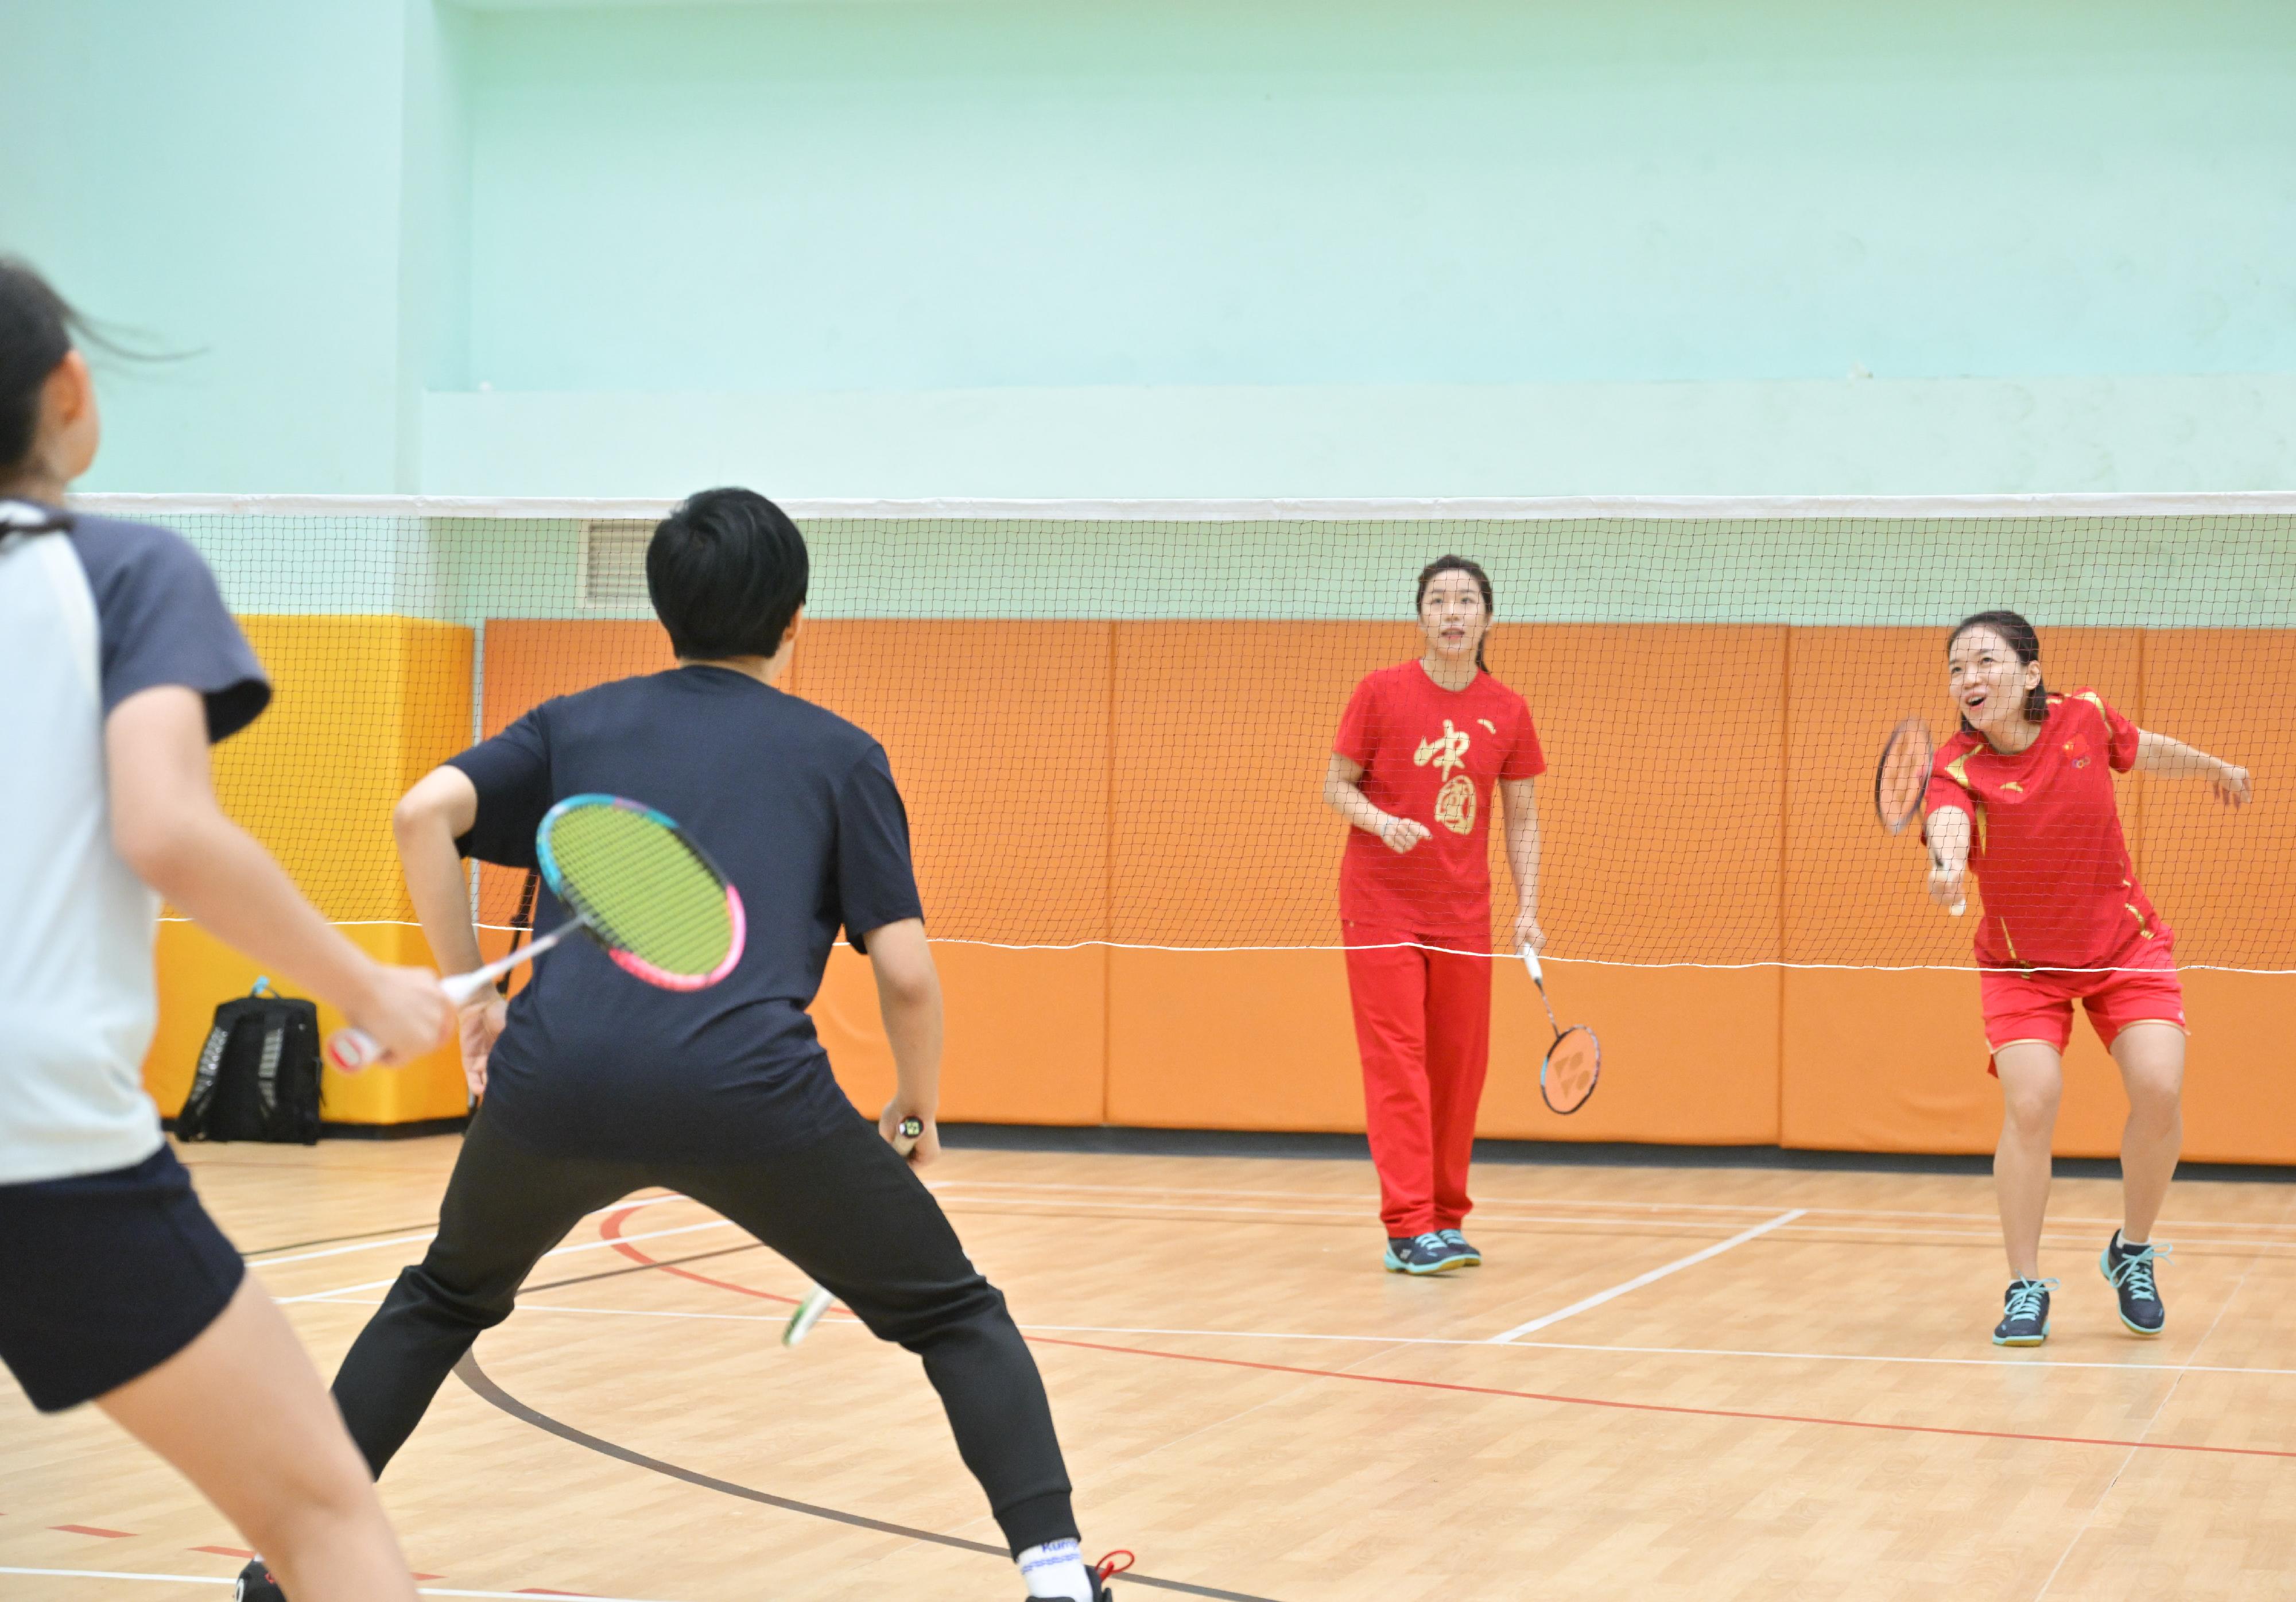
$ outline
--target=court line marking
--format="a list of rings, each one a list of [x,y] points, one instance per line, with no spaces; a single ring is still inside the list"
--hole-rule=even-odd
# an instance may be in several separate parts
[[[324,1302],[360,1291],[386,1289],[397,1282],[397,1275],[390,1278],[362,1283],[329,1291],[275,1298],[280,1305]],[[728,1220],[716,1218],[703,1222],[614,1238],[634,1240],[652,1239],[734,1227]],[[572,1245],[562,1245],[544,1253],[537,1261],[561,1256],[610,1248],[616,1243],[611,1238]],[[636,1206],[606,1210],[610,1221],[621,1213],[636,1210]]]
[[[236,1585],[238,1577],[154,1573],[134,1572],[0,1566],[0,1574],[61,1578],[225,1586]],[[510,1602],[535,1602],[536,1596],[553,1594],[572,1597],[578,1593],[527,1591],[501,1591],[442,1588],[417,1587],[418,1595],[435,1597],[506,1599]],[[642,1599],[596,1597],[579,1592],[581,1602],[642,1602]]]
[[[1039,1335],[1026,1337],[1030,1343],[1261,1371],[1470,1394],[1489,1395],[1618,1410],[1874,1430],[1885,1432],[2046,1443],[2103,1446],[2296,1460],[2296,1450],[2177,1442],[2159,1442],[1883,1422],[1582,1397],[1268,1363],[1207,1355],[1119,1346]],[[748,1296],[782,1302],[791,1298],[696,1275],[684,1276]],[[632,1246],[625,1254],[642,1261],[646,1254]]]
[[[1010,1561],[1007,1548],[885,1521],[761,1491],[640,1453],[544,1414],[508,1393],[480,1367],[473,1352],[466,1351],[452,1372],[478,1396],[504,1413],[545,1433],[621,1462],[708,1490],[845,1525]],[[1273,1602],[1267,1598],[1152,1576],[1135,1569],[1125,1572],[1126,1583],[1212,1598],[1218,1602]]]
[[[1727,1358],[1790,1361],[2091,1370],[2174,1374],[2186,1372],[2263,1377],[2296,1377],[2296,1368],[2281,1368],[2007,1357],[1957,1358],[1870,1353],[1807,1352],[1517,1340],[1506,1343],[1511,1350],[1702,1358]],[[1445,1337],[1224,1329],[1078,1326],[1019,1323],[1023,1333],[1095,1335],[1486,1349],[1494,1343],[1487,1338]],[[522,1291],[517,1310],[682,1321],[783,1322],[782,1314],[738,1314],[629,1308],[601,1308],[528,1302]],[[824,1323],[860,1328],[858,1319],[840,1310],[826,1315]],[[340,1305],[377,1307],[378,1298],[329,1298]],[[728,1282],[709,1281],[723,1288]]]
[[[1526,1321],[1488,1339],[1490,1344],[1506,1344],[1519,1337],[1562,1321],[1718,1255],[1789,1224],[1805,1215],[1806,1209],[1789,1210],[1728,1238],[1665,1264],[1550,1313]]]
[[[1030,1182],[950,1178],[926,1181],[930,1189],[979,1188],[1250,1197],[1371,1204],[1379,1200],[1375,1193],[1338,1193],[1234,1188],[1103,1185],[1091,1182]],[[1541,1196],[1486,1196],[1475,1202],[1478,1212],[1505,1206],[1547,1206],[1736,1212],[1767,1212],[1780,1202],[1730,1204]],[[1997,1222],[1998,1214],[1923,1209],[1870,1209],[1814,1205],[1803,1210],[1812,1216],[1903,1218]],[[2160,1220],[2155,1225],[2160,1230],[2251,1229],[2296,1232],[2296,1223],[2226,1220]],[[2122,1219],[2059,1214],[2050,1218],[2053,1223],[2118,1227]]]
[[[433,1228],[420,1232],[398,1235],[390,1238],[368,1240],[359,1244],[285,1257],[267,1257],[260,1252],[242,1253],[242,1259],[251,1267],[266,1268],[432,1240],[438,1232]],[[660,1195],[642,1197],[634,1201],[627,1198],[584,1215],[577,1223],[612,1212],[632,1211],[658,1203],[685,1198],[675,1192]],[[287,1250],[283,1247],[269,1250]]]
[[[2102,1438],[1898,1423],[1582,1397],[1405,1377],[1318,1369],[1200,1354],[1162,1351],[1039,1336],[1040,1343],[1292,1375],[1307,1375],[1325,1378],[1620,1410],[2005,1441],[2296,1459],[2296,1450]]]

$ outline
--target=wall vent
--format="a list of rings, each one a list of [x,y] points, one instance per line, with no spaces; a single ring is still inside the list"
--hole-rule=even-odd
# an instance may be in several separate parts
[[[583,523],[581,546],[582,556],[578,585],[578,604],[582,610],[643,613],[650,610],[644,568],[644,555],[656,523],[639,520],[597,520]]]

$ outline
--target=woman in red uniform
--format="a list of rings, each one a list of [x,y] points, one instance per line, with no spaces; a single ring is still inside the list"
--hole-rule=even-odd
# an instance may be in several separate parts
[[[1985,905],[1975,939],[1988,1041],[2005,1106],[1994,1170],[2012,1279],[1995,1343],[2037,1346],[2048,1334],[2051,1280],[2040,1279],[2038,1253],[2050,1178],[2052,1140],[2075,998],[2120,1068],[2130,1106],[2121,1147],[2125,1218],[2100,1259],[2128,1330],[2152,1336],[2165,1326],[2150,1236],[2178,1159],[2185,1031],[2181,989],[2173,961],[2173,935],[2138,884],[2117,815],[2111,773],[2134,770],[2206,778],[2232,807],[2250,799],[2248,772],[2164,735],[2140,729],[2088,689],[2061,696],[2045,690],[2036,631],[2016,612],[1988,611],[1964,620],[1948,638],[1949,680],[1964,726],[1937,753],[1927,800],[1931,898],[1949,907],[1962,900],[1965,871],[1978,875]]]
[[[1341,876],[1341,908],[1351,995],[1365,1081],[1368,1139],[1381,1185],[1389,1270],[1428,1275],[1481,1262],[1459,1228],[1472,1204],[1465,1191],[1476,1115],[1488,1064],[1491,977],[1488,835],[1493,786],[1504,798],[1505,846],[1519,900],[1513,936],[1518,945],[1544,946],[1536,912],[1539,844],[1533,783],[1546,765],[1526,702],[1484,670],[1481,647],[1492,618],[1492,584],[1475,562],[1447,555],[1418,576],[1418,614],[1427,645],[1421,658],[1369,674],[1356,688],[1340,725],[1323,794],[1350,826]]]

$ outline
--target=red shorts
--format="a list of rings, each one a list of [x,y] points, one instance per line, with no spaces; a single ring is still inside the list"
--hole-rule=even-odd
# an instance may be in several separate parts
[[[2100,971],[1984,971],[1980,978],[1986,1039],[1994,1053],[2011,1044],[2030,1041],[2047,1044],[2062,1055],[2070,1041],[2073,1000],[2078,999],[2101,1041],[2110,1048],[2122,1030],[2137,1022],[2164,1022],[2185,1029],[2183,991],[2169,949],[2144,951],[2130,965]]]

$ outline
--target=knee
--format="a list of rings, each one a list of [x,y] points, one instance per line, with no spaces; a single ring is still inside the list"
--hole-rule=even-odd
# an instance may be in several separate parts
[[[242,1486],[247,1497],[235,1514],[247,1537],[267,1557],[293,1564],[297,1557],[340,1532],[381,1517],[372,1478],[347,1439],[321,1450],[283,1455],[281,1461],[265,1465]]]
[[[2016,1134],[2046,1138],[2052,1133],[2058,1112],[2060,1097],[2054,1087],[2046,1089],[2026,1088],[2005,1093],[2005,1121]]]
[[[411,1312],[425,1320],[461,1327],[477,1332],[490,1328],[504,1321],[514,1307],[515,1291],[491,1287],[460,1287],[436,1273],[426,1263],[404,1269],[390,1294],[387,1306],[396,1310]]]
[[[2164,1124],[2175,1121],[2180,1114],[2181,1075],[2174,1073],[2128,1074],[2126,1086],[2132,1117],[2150,1123]]]
[[[959,1281],[891,1307],[879,1305],[856,1310],[874,1335],[921,1354],[946,1341],[991,1329],[1009,1332],[1016,1343],[1020,1338],[1001,1293],[977,1273],[968,1280]]]

